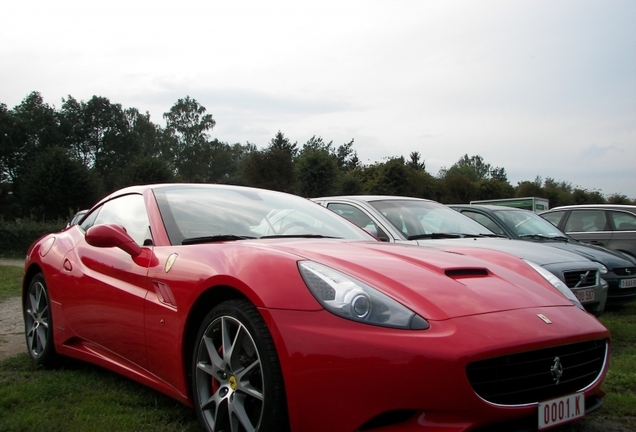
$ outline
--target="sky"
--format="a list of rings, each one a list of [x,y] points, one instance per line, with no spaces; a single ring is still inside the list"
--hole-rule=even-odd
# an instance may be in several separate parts
[[[198,101],[217,122],[209,137],[232,144],[249,142],[264,149],[279,130],[300,147],[314,135],[338,146],[351,141],[361,162],[367,164],[419,152],[428,172],[436,176],[441,168],[449,168],[464,155],[480,155],[487,164],[505,168],[510,184],[547,178],[606,195],[621,194],[636,200],[636,0],[476,0],[314,1],[120,0],[101,1],[85,0],[4,0],[0,2],[0,102],[13,109],[32,91],[40,92],[45,102],[59,109],[66,97],[87,101],[94,95],[150,113],[152,122],[164,125],[163,115],[180,98],[188,96]]]

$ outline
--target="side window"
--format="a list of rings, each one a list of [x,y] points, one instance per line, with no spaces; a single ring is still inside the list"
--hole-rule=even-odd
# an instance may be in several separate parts
[[[565,232],[594,232],[607,230],[607,219],[603,210],[573,210],[571,213],[565,227]]]
[[[565,213],[564,211],[554,211],[556,212],[544,213],[540,215],[540,216],[557,227],[558,227],[559,224]]]
[[[622,212],[613,211],[609,213],[613,222],[615,229],[621,231],[632,231],[636,230],[636,218],[633,214]]]
[[[85,218],[79,226],[80,226],[85,233],[88,228],[89,228],[94,225],[95,221],[95,220],[101,209],[101,207],[96,209],[90,214]]]
[[[488,217],[480,213],[475,212],[467,210],[468,211],[462,211],[461,213],[470,218],[474,220],[490,230],[491,231],[496,234],[505,235],[504,231],[492,220]]]
[[[327,208],[338,214],[358,226],[368,231],[382,241],[389,241],[388,235],[365,213],[357,207],[348,204],[336,203],[328,203]]]
[[[115,224],[123,226],[127,232],[140,246],[152,244],[152,238],[150,232],[149,223],[145,207],[143,196],[138,194],[132,194],[116,198],[105,203],[98,212],[94,221],[91,225],[108,224]],[[88,219],[92,219],[92,215]]]

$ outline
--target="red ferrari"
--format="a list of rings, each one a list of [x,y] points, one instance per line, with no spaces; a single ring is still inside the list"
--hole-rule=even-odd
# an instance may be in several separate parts
[[[95,205],[77,224],[37,240],[28,251],[23,288],[23,304],[28,351],[35,362],[48,366],[70,356],[108,368],[194,407],[203,430],[240,432],[471,431],[494,427],[505,431],[545,429],[579,419],[602,404],[601,383],[608,367],[610,333],[553,279],[535,264],[496,251],[458,248],[441,250],[378,242],[364,231],[320,205],[292,195],[257,189],[223,185],[172,184],[131,187],[115,192]]]

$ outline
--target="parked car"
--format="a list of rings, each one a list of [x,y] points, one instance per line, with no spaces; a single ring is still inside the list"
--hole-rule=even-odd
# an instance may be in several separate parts
[[[71,219],[67,222],[66,228],[70,227],[71,226],[77,224],[88,211],[89,210],[84,209],[79,211],[75,213]]]
[[[497,425],[503,430],[546,428],[578,419],[602,405],[601,385],[609,364],[609,331],[585,311],[569,290],[540,266],[497,251],[449,246],[446,250],[382,243],[339,216],[303,198],[276,192],[235,186],[174,184],[130,187],[109,195],[94,206],[78,224],[37,240],[28,251],[23,286],[23,305],[28,353],[37,364],[50,365],[69,356],[108,368],[194,407],[204,431],[246,431],[345,432],[383,430],[474,430]]]
[[[580,241],[620,251],[636,258],[636,205],[621,205],[599,204],[597,205],[577,205],[556,207],[539,215],[544,218],[572,237]]]
[[[496,234],[500,234],[512,239],[532,241],[576,253],[602,265],[601,276],[609,285],[607,304],[619,304],[636,300],[636,262],[629,256],[613,250],[580,242],[564,233],[549,222],[531,211],[495,205],[449,205],[453,209],[483,225]]]
[[[539,244],[501,238],[480,224],[442,204],[430,200],[393,196],[342,196],[315,198],[315,201],[364,228],[386,242],[407,242],[425,246],[440,247],[455,246],[489,248],[512,254],[520,258],[530,260],[542,266],[572,290],[588,311],[598,316],[604,309],[607,298],[608,285],[599,277],[601,269],[598,264],[571,252],[560,250]]]

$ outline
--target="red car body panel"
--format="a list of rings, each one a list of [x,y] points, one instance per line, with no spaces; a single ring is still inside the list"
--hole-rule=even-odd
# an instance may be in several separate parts
[[[523,351],[593,339],[609,339],[609,333],[596,319],[577,308],[521,259],[490,250],[452,248],[442,251],[414,246],[353,241],[305,239],[263,239],[172,247],[150,189],[138,188],[144,192],[154,243],[134,259],[120,248],[98,248],[87,244],[83,232],[77,225],[38,240],[27,253],[26,276],[38,270],[44,274],[50,294],[56,352],[104,366],[191,405],[188,375],[193,326],[200,306],[208,310],[228,292],[247,298],[258,308],[273,337],[283,373],[292,431],[354,431],[373,417],[392,410],[410,409],[419,413],[409,421],[382,429],[386,431],[459,431],[479,425],[536,415],[537,405],[503,408],[484,401],[473,391],[466,376],[466,366],[472,361]],[[428,330],[397,330],[349,321],[324,310],[306,286],[298,270],[298,261],[311,260],[331,267],[372,286],[413,310],[431,324]],[[585,391],[586,398],[599,392],[603,375]],[[548,316],[552,323],[547,325],[536,314]]]

